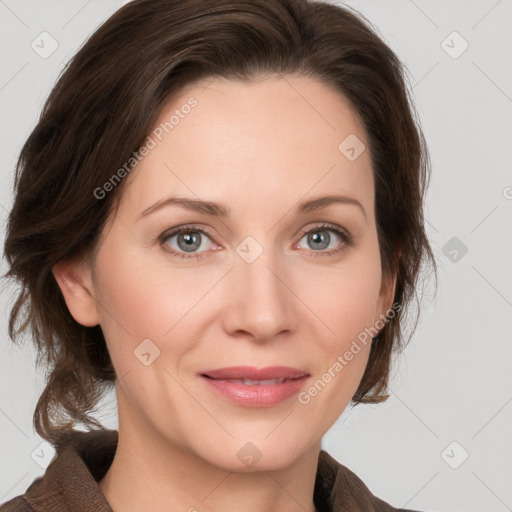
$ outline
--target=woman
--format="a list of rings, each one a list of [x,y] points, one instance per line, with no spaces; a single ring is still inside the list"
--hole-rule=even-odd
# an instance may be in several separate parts
[[[385,401],[391,354],[404,346],[401,321],[411,299],[422,263],[436,264],[423,225],[423,199],[429,171],[427,151],[397,57],[356,13],[330,4],[295,0],[220,1],[207,5],[199,1],[136,0],[121,8],[93,34],[72,60],[48,98],[40,120],[24,146],[18,162],[14,203],[9,219],[4,253],[10,266],[7,276],[23,285],[11,314],[9,330],[13,341],[29,328],[50,376],[34,413],[34,429],[58,451],[43,477],[34,481],[24,494],[3,505],[0,510],[188,510],[391,511],[397,509],[376,497],[354,473],[320,449],[321,438],[349,404]],[[90,414],[105,391],[115,387],[120,430],[106,430]],[[83,433],[71,428],[80,422],[92,431]]]

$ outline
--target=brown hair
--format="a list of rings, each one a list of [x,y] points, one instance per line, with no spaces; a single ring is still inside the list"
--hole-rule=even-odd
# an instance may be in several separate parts
[[[21,285],[9,318],[9,335],[15,342],[28,327],[38,351],[37,364],[47,366],[47,383],[34,412],[34,427],[39,435],[54,444],[77,422],[102,429],[102,425],[90,415],[106,390],[114,387],[116,377],[100,326],[85,327],[73,320],[51,270],[57,262],[82,254],[90,257],[97,245],[100,232],[118,200],[125,180],[99,200],[95,192],[142,146],[165,103],[184,86],[207,77],[250,80],[268,74],[297,74],[310,77],[334,88],[348,101],[365,126],[374,172],[376,219],[383,275],[397,276],[394,302],[403,306],[384,326],[371,349],[368,365],[353,399],[354,404],[385,401],[392,353],[405,346],[401,322],[415,293],[420,267],[429,260],[436,272],[436,263],[424,229],[423,201],[430,170],[427,148],[407,87],[403,65],[364,16],[350,8],[302,0],[136,0],[126,4],[97,29],[68,64],[47,99],[38,122],[22,148],[16,167],[13,208],[9,216],[4,252],[10,268],[4,277],[15,279]]]

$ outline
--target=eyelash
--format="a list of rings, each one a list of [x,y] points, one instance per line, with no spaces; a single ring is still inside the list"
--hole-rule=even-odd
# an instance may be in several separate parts
[[[319,231],[326,230],[332,231],[342,239],[342,246],[337,249],[329,251],[310,251],[313,257],[331,257],[340,254],[341,252],[354,245],[354,237],[348,233],[341,230],[335,225],[327,223],[323,223],[310,229],[305,230],[300,233],[299,241],[307,234]],[[183,232],[197,232],[212,238],[208,231],[200,227],[196,227],[192,225],[186,225],[164,233],[159,238],[159,244],[164,245],[167,240]],[[202,259],[205,253],[192,253],[188,254],[171,249],[164,249],[164,251],[171,254],[176,257],[186,259]]]

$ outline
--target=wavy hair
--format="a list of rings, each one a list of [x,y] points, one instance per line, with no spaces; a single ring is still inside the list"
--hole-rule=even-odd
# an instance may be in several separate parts
[[[28,330],[37,349],[37,364],[47,368],[47,382],[34,410],[34,428],[40,436],[55,445],[78,422],[93,428],[104,428],[92,414],[104,392],[115,387],[116,376],[100,326],[86,327],[73,320],[51,270],[58,262],[82,254],[93,255],[102,228],[123,191],[123,181],[101,200],[94,194],[143,144],[165,103],[185,86],[208,77],[249,80],[262,76],[294,74],[313,78],[336,90],[353,108],[366,129],[375,185],[375,210],[383,276],[397,276],[394,302],[402,308],[386,323],[372,344],[368,363],[352,403],[376,403],[386,400],[392,352],[402,350],[407,341],[401,324],[415,297],[421,267],[428,264],[436,272],[436,262],[424,229],[423,203],[430,172],[429,154],[408,87],[406,68],[366,18],[356,10],[318,1],[294,0],[135,0],[122,7],[97,29],[65,67],[45,103],[37,124],[22,147],[16,166],[13,207],[9,214],[4,252],[9,267],[5,276],[20,285],[9,318],[9,335],[15,343]]]

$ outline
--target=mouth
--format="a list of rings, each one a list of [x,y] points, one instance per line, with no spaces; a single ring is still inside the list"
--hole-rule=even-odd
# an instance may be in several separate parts
[[[234,405],[246,407],[270,407],[278,404],[290,398],[299,392],[309,378],[311,374],[298,369],[286,367],[271,367],[260,369],[249,367],[234,367],[214,370],[198,374],[201,378],[214,393]]]
[[[270,381],[279,381],[280,379],[291,380],[303,377],[310,374],[304,370],[297,368],[282,366],[272,366],[260,368],[249,366],[236,366],[217,369],[208,370],[201,373],[201,375],[214,379],[223,380],[245,380],[250,386],[250,380],[254,383]]]
[[[303,377],[291,378],[280,378],[260,380],[246,379],[222,379],[210,377],[210,376],[205,374],[201,374],[203,377],[221,382],[227,382],[246,385],[254,385],[267,386],[279,384],[284,382],[298,380]]]

